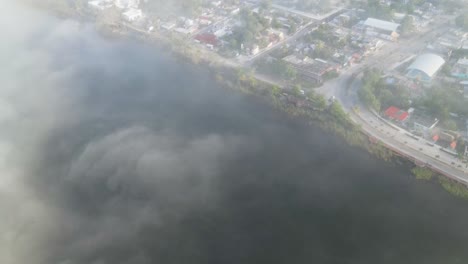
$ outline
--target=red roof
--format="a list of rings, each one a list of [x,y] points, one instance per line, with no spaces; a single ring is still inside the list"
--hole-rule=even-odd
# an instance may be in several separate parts
[[[200,34],[195,37],[195,39],[201,42],[206,44],[210,44],[214,46],[218,44],[218,40],[216,36],[213,34],[207,33],[203,33],[205,34]]]
[[[400,121],[403,121],[407,119],[409,115],[408,112],[402,110],[394,106],[390,106],[385,112],[385,116],[389,117],[388,118]]]
[[[450,145],[451,148],[454,149],[456,148],[457,144],[456,140],[455,142],[454,140]]]

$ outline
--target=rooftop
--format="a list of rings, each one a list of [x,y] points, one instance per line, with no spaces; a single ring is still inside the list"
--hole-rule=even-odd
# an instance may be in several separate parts
[[[441,66],[445,64],[445,60],[441,57],[435,54],[429,53],[425,54],[423,54],[417,57],[415,61],[407,68],[408,71],[415,70],[417,70],[425,74],[428,78],[432,78],[436,72],[440,69]]]
[[[204,33],[196,36],[195,39],[203,43],[212,45],[214,46],[218,44],[218,40],[216,36],[216,35],[208,33]]]
[[[433,118],[427,115],[426,115],[420,111],[416,111],[416,113],[413,113],[411,116],[411,121],[416,124],[416,123],[423,126],[432,129],[436,124],[437,126],[438,120],[437,118]]]
[[[409,114],[409,113],[398,108],[394,106],[390,106],[385,112],[385,116],[393,120],[396,120],[402,122],[406,120],[408,118]]]
[[[379,29],[393,32],[397,30],[400,25],[400,24],[382,20],[377,19],[373,18],[368,18],[364,23],[365,26],[371,27]]]

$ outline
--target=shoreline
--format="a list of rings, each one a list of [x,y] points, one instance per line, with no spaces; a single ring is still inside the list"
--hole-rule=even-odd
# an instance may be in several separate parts
[[[185,63],[206,67],[215,81],[225,88],[231,89],[260,98],[276,110],[286,113],[289,117],[301,119],[300,122],[305,122],[309,125],[317,125],[322,129],[333,133],[341,138],[351,147],[358,147],[376,157],[388,162],[406,162],[414,165],[412,173],[418,180],[431,180],[437,177],[440,186],[450,193],[461,198],[468,199],[468,185],[453,175],[448,175],[434,167],[418,164],[418,159],[405,154],[397,149],[376,138],[353,120],[351,116],[361,118],[357,113],[347,113],[338,102],[333,102],[325,108],[321,109],[309,102],[307,107],[298,104],[299,96],[284,96],[284,88],[267,80],[260,78],[246,67],[233,63],[217,54],[196,45],[189,45],[184,37],[173,34],[167,36],[157,32],[149,33],[126,23],[121,23],[114,29],[112,25],[102,24],[98,25],[88,17],[77,10],[72,9],[65,13],[55,9],[50,12],[61,18],[78,20],[80,22],[85,21],[93,24],[98,32],[106,37],[113,37],[117,38],[128,37],[131,32],[136,33],[134,38],[149,45],[157,45],[161,48],[170,50],[172,57]],[[418,177],[422,170],[422,175],[429,170],[434,174],[430,177]],[[350,87],[356,76],[345,82]],[[277,88],[281,90],[276,93],[271,92]],[[35,6],[33,7],[42,9],[45,7]]]

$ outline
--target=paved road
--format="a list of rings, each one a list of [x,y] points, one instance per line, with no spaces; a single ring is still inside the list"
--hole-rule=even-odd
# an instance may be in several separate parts
[[[366,63],[354,65],[349,68],[337,78],[329,81],[316,90],[327,98],[334,96],[350,114],[350,116],[355,123],[359,124],[366,133],[379,140],[389,147],[397,150],[405,155],[412,157],[421,163],[433,168],[463,183],[468,184],[468,167],[452,156],[442,151],[436,146],[429,146],[424,139],[415,140],[413,137],[408,136],[410,133],[401,128],[397,130],[386,122],[362,106],[357,98],[357,91],[361,85],[360,77],[363,70],[367,67],[379,67],[383,69],[401,60],[402,54],[406,54],[410,52],[415,52],[422,48],[426,41],[435,37],[435,35],[447,29],[443,27],[426,34],[416,42],[411,40],[406,43],[389,43],[377,54],[368,59]],[[223,59],[217,56],[216,62],[237,68],[241,66],[229,59]],[[256,74],[257,78],[266,82],[282,86],[282,83],[267,76]],[[211,52],[200,47],[199,51],[201,56],[209,56],[213,59]],[[147,32],[129,25],[125,26],[150,36]],[[357,106],[361,110],[353,111]],[[405,48],[400,48],[403,44]],[[352,77],[357,75],[357,79]]]
[[[388,43],[384,48],[361,65],[354,65],[341,74],[339,78],[329,81],[321,87],[316,90],[328,98],[334,96],[350,114],[350,116],[356,123],[360,125],[365,132],[389,147],[397,150],[403,154],[412,157],[419,162],[435,169],[444,174],[448,175],[461,182],[468,184],[468,170],[467,165],[462,163],[455,157],[441,150],[439,146],[431,146],[427,140],[411,135],[411,133],[401,128],[395,129],[395,126],[384,120],[375,114],[367,110],[359,101],[357,97],[357,91],[361,86],[362,71],[368,67],[375,67],[388,72],[391,72],[390,66],[396,64],[405,56],[409,54],[419,53],[424,47],[428,41],[447,29],[447,25],[443,25],[426,33],[422,36],[417,37],[397,43]],[[353,111],[356,107],[360,111]],[[358,76],[355,79],[351,76]]]

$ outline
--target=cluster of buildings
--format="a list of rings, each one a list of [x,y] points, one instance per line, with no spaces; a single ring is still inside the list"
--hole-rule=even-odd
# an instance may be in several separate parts
[[[341,10],[343,12],[338,12],[331,16],[326,18],[308,32],[294,42],[286,44],[283,49],[288,51],[281,54],[282,57],[275,57],[286,62],[297,70],[298,77],[304,81],[318,85],[322,84],[330,76],[335,75],[343,69],[357,63],[359,63],[371,54],[379,50],[389,41],[394,41],[389,37],[382,37],[377,34],[370,34],[369,31],[378,32],[385,32],[389,27],[387,23],[374,19],[369,19],[359,22],[359,26],[347,28],[339,25],[338,21],[342,21],[343,16],[349,17],[350,11]],[[397,37],[398,33],[396,33],[397,25],[393,25],[388,35]]]
[[[96,11],[104,11],[111,8],[115,7],[119,9],[123,18],[129,22],[133,22],[143,18],[144,15],[142,10],[139,8],[140,4],[140,0],[90,0],[87,5],[92,9]]]
[[[422,111],[415,111],[414,107],[404,111],[394,106],[391,106],[384,111],[384,116],[388,119],[409,130],[414,134],[418,135],[428,140],[433,144],[437,144],[453,152],[457,146],[457,142],[463,135],[455,131],[438,128],[439,121],[437,118],[433,118],[427,115]]]
[[[239,6],[232,4],[226,3],[223,1],[213,1],[208,4],[200,7],[200,11],[198,15],[192,17],[178,16],[174,15],[163,18],[159,18],[156,26],[164,32],[172,32],[195,38],[193,39],[203,42],[204,38],[208,40],[207,44],[211,45],[211,47],[218,43],[218,39],[229,31],[227,27],[230,18],[238,14],[240,10]],[[211,40],[215,37],[216,41]],[[199,34],[202,36],[197,36]]]
[[[400,35],[397,31],[399,30],[400,24],[388,21],[378,19],[374,18],[368,18],[365,20],[361,21],[353,27],[354,30],[360,32],[365,35],[372,37],[375,37],[391,41],[397,41]]]
[[[255,58],[261,59],[256,61],[262,67],[268,68],[268,64],[281,63],[281,67],[271,67],[275,71],[293,70],[295,82],[319,86],[328,79],[336,76],[346,68],[365,60],[367,56],[387,45],[396,46],[409,28],[413,32],[429,31],[429,24],[440,18],[440,11],[428,2],[421,4],[413,12],[391,14],[392,18],[385,20],[378,17],[369,17],[366,10],[357,8],[346,8],[341,1],[332,1],[335,5],[325,11],[315,4],[318,10],[299,9],[300,1],[277,0],[270,4],[257,0],[230,1],[216,0],[203,1],[191,15],[169,14],[159,16],[145,14],[143,0],[95,0],[88,0],[88,6],[97,13],[104,12],[108,9],[118,10],[123,20],[139,26],[150,33],[154,30],[161,34],[177,34],[194,44],[198,44],[240,63],[247,63]],[[468,105],[468,56],[454,56],[454,51],[468,51],[468,32],[451,25],[448,30],[443,31],[433,39],[423,44],[418,52],[400,60],[398,69],[392,66],[389,79],[397,85],[409,89],[412,100],[424,93],[425,89],[441,79],[445,82],[449,81],[458,84]],[[468,120],[466,120],[466,134],[439,128],[439,120],[429,116],[424,111],[411,108],[406,111],[395,106],[390,106],[382,113],[387,119],[435,143],[454,149],[460,136],[468,139]],[[283,99],[298,106],[311,106],[304,97],[285,95]],[[380,5],[406,4],[408,1],[380,0]],[[277,74],[273,77],[282,79],[288,83],[288,74]],[[407,21],[411,21],[410,28]]]
[[[328,73],[333,72],[337,72],[339,68],[337,64],[326,61],[318,58],[312,59],[308,56],[301,58],[293,54],[285,57],[282,60],[290,64],[294,68],[301,79],[310,83],[316,84],[320,84],[325,81],[325,77]]]

